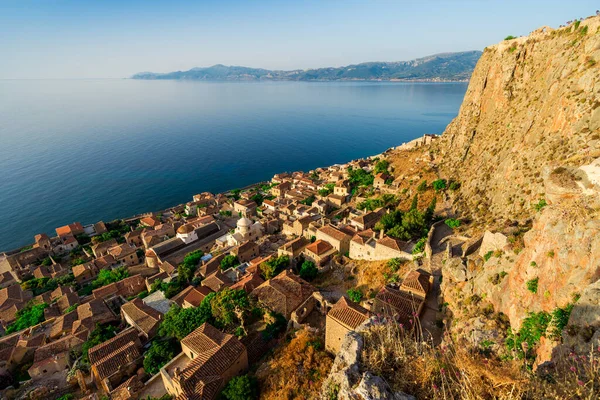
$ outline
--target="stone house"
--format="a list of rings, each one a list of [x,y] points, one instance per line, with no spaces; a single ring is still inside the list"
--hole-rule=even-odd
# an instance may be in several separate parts
[[[329,224],[324,226],[320,228],[316,231],[316,239],[325,241],[332,245],[340,254],[348,254],[349,252],[350,242],[355,233],[355,231],[348,227],[341,226],[337,228]]]
[[[325,346],[326,350],[334,354],[339,352],[343,339],[348,332],[353,331],[361,324],[368,319],[370,315],[368,311],[358,304],[353,302],[342,296],[338,302],[328,311],[326,318],[326,329]]]
[[[95,299],[104,299],[115,296],[121,296],[126,298],[140,293],[146,289],[145,280],[142,275],[138,274],[110,284],[93,290],[92,294]]]
[[[314,218],[310,216],[306,216],[297,219],[291,223],[283,223],[283,232],[285,235],[292,236],[292,235],[297,236],[303,236],[305,231],[308,227],[310,223],[314,221]]]
[[[44,378],[56,372],[63,372],[71,366],[70,355],[71,351],[80,349],[87,337],[80,335],[69,335],[60,339],[39,347],[35,350],[33,363],[28,370],[28,372],[32,379],[36,380]]]
[[[247,218],[256,215],[257,204],[253,200],[241,199],[234,203],[234,212],[243,217]]]
[[[387,185],[386,182],[387,182],[393,179],[393,177],[388,174],[384,172],[375,175],[373,184],[374,188],[381,188]]]
[[[199,286],[197,287],[193,287],[186,295],[183,300],[182,308],[186,308],[199,307],[202,302],[209,294],[214,292],[207,286]]]
[[[252,293],[258,300],[268,308],[283,315],[287,319],[289,320],[293,312],[297,310],[303,303],[309,299],[316,290],[313,286],[294,274],[290,270],[286,270],[257,287]]]
[[[386,260],[393,258],[400,258],[406,260],[413,260],[412,249],[412,245],[407,242],[391,238],[383,235],[383,231],[380,231],[380,239],[376,239],[376,233],[370,229],[365,231],[359,232],[353,237],[350,243],[349,257],[352,259],[369,260],[369,261]]]
[[[132,266],[141,263],[137,254],[136,248],[129,245],[125,243],[122,244],[117,246],[111,247],[108,251],[109,255],[110,255],[114,258],[116,262],[125,265]]]
[[[238,259],[241,264],[247,262],[259,256],[259,248],[258,244],[252,241],[247,241],[231,249],[231,254],[235,255]]]
[[[147,342],[153,338],[156,334],[163,317],[161,313],[146,304],[140,299],[136,297],[132,300],[126,303],[121,306],[121,318],[131,326],[137,329],[139,333],[145,340]]]
[[[287,181],[284,181],[271,188],[271,194],[276,197],[283,197],[287,191],[291,190],[291,183]]]
[[[337,196],[346,197],[351,193],[350,186],[349,182],[346,180],[341,180],[335,183],[333,194]]]
[[[251,272],[253,273],[248,273],[235,283],[231,287],[232,290],[243,290],[247,293],[250,294],[252,291],[265,282],[262,278],[259,273],[255,272]]]
[[[344,196],[333,194],[329,194],[326,198],[326,202],[332,207],[339,208],[346,202],[346,196]]]
[[[309,245],[304,249],[303,254],[305,258],[315,263],[316,267],[321,267],[328,263],[333,255],[337,253],[337,250],[329,243],[323,240],[318,240],[313,243]]]
[[[381,216],[385,213],[385,209],[381,208],[376,210],[368,212],[362,215],[355,217],[350,220],[350,224],[355,227],[359,231],[367,230],[374,227],[381,218]]]
[[[119,246],[117,240],[113,238],[103,242],[97,244],[93,246],[92,247],[92,251],[95,257],[98,258],[109,254],[109,249],[113,247]]]
[[[310,242],[306,237],[302,236],[300,237],[289,241],[282,246],[278,250],[278,256],[287,255],[291,260],[299,257],[302,252],[310,243]]]
[[[74,223],[60,227],[55,230],[58,237],[62,239],[63,237],[68,236],[76,236],[82,234],[85,232],[84,228],[81,223],[77,222],[74,222]]]
[[[128,328],[114,337],[104,342],[89,349],[89,358],[91,366],[91,373],[96,386],[107,393],[109,393],[115,388],[119,386],[123,379],[132,375],[137,369],[143,358],[141,351],[142,347],[136,328]]]
[[[136,229],[125,234],[124,237],[127,244],[133,247],[142,247],[144,244],[142,239],[142,235],[143,229]]]
[[[208,323],[205,323],[181,340],[182,353],[163,367],[160,371],[164,386],[167,392],[178,399],[199,399],[212,400],[216,398],[224,385],[232,378],[240,374],[248,368],[248,355],[245,347],[235,336],[221,332]]]

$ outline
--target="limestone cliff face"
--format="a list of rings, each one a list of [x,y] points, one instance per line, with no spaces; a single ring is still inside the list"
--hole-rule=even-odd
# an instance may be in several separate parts
[[[505,41],[486,48],[475,69],[458,116],[447,128],[436,152],[442,174],[459,180],[463,185],[455,206],[488,225],[501,220],[527,218],[532,214],[532,204],[545,196],[542,169],[547,166],[569,165],[578,166],[589,162],[600,155],[600,17],[592,17],[562,29],[542,28],[525,37]]]
[[[529,312],[547,311],[570,304],[600,279],[600,98],[600,17],[596,16],[560,29],[541,28],[527,37],[504,41],[485,50],[474,72],[458,116],[447,128],[434,151],[441,176],[461,181],[462,185],[453,205],[462,216],[473,219],[470,234],[479,235],[486,229],[503,232],[507,237],[506,245],[484,258],[482,253],[468,258],[447,260],[444,269],[443,296],[456,317],[474,318],[472,303],[493,306],[493,310],[508,315],[512,326],[517,328]],[[574,328],[568,335],[576,335],[583,330],[586,342],[594,335],[600,337],[600,299],[595,299],[596,303],[586,306],[586,321],[581,321],[577,303],[570,322]],[[576,343],[576,338],[564,339]]]

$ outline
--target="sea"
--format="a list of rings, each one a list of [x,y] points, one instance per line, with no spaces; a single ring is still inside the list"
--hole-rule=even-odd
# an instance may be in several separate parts
[[[217,193],[271,179],[274,174],[286,171],[309,170],[376,154],[428,133],[442,133],[446,126],[457,114],[467,87],[467,83],[333,82],[236,82],[154,81],[122,79],[84,80],[0,80],[0,251],[7,251],[33,242],[36,233],[53,234],[56,227],[76,221],[86,224],[126,217],[144,212],[155,211],[190,201],[194,194],[206,191]]]

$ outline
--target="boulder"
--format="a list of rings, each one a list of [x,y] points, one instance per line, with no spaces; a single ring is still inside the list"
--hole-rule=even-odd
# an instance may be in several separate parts
[[[497,232],[498,233],[493,233],[487,230],[484,234],[479,251],[479,255],[482,257],[491,251],[503,250],[507,246],[508,242],[507,238],[504,234]]]

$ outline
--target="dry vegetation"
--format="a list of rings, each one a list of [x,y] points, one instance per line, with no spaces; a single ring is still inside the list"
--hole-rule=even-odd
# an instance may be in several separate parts
[[[497,399],[597,399],[600,394],[600,349],[594,349],[589,356],[581,356],[569,355],[560,360],[554,368],[545,371],[544,376],[534,376],[517,362],[500,361],[477,352],[468,351],[466,345],[452,344],[434,347],[427,343],[414,340],[414,334],[406,331],[396,324],[377,326],[364,334],[365,344],[362,356],[363,366],[368,370],[385,378],[394,390],[412,394],[420,399],[450,399],[454,400]]]
[[[322,340],[307,331],[303,330],[297,332],[295,338],[278,350],[270,361],[257,374],[260,385],[260,399],[282,399],[286,400],[297,399],[312,399],[316,397],[320,390],[323,380],[327,377],[333,361],[330,355],[324,351],[324,344]]]

